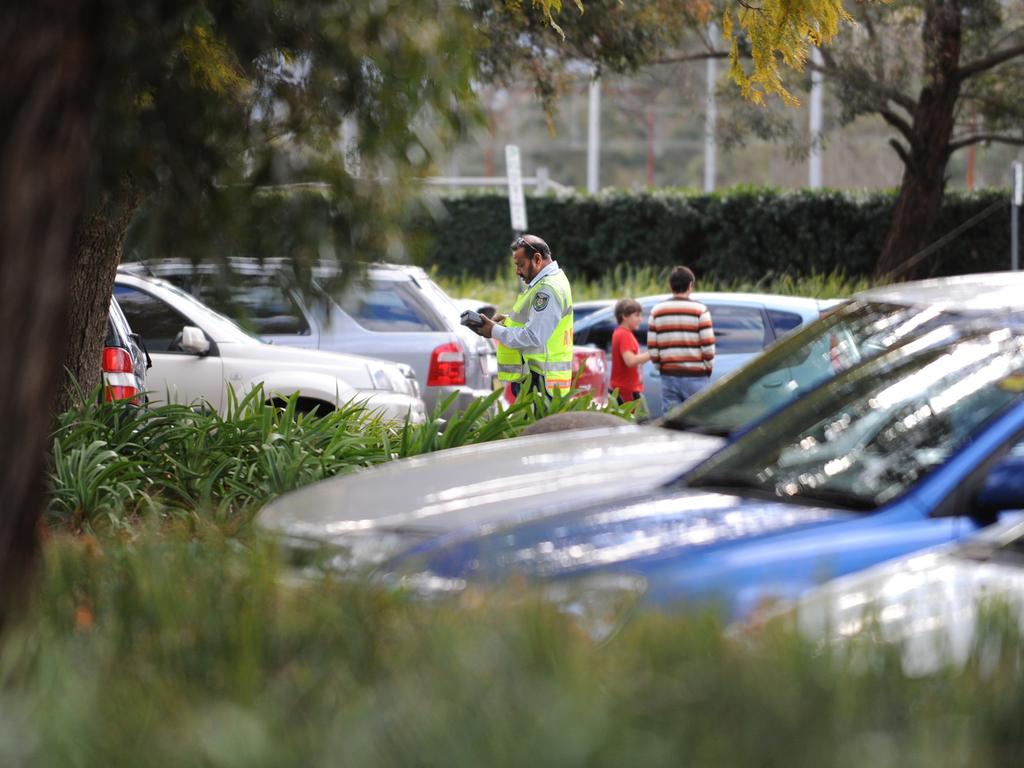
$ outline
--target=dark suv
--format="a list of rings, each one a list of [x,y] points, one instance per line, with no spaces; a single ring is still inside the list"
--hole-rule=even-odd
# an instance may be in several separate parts
[[[134,403],[141,404],[145,397],[146,385],[146,371],[150,364],[149,358],[138,335],[133,333],[116,299],[111,297],[108,314],[108,326],[102,354],[102,367],[103,399],[108,402],[123,400],[130,400]]]

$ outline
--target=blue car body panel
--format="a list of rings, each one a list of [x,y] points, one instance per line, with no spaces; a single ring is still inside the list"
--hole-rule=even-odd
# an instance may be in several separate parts
[[[982,524],[956,507],[964,491],[975,488],[977,479],[1024,431],[1024,404],[1019,399],[977,433],[970,443],[899,497],[873,511],[855,511],[759,498],[685,486],[685,479],[643,499],[581,509],[483,535],[476,531],[459,531],[424,542],[387,566],[387,570],[421,572],[446,579],[497,580],[516,572],[538,580],[573,578],[597,571],[641,574],[647,582],[646,602],[661,605],[683,602],[718,603],[729,617],[744,616],[766,601],[795,597],[818,583],[909,553],[973,534]]]

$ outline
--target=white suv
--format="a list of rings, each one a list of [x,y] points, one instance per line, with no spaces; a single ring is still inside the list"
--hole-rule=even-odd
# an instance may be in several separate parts
[[[227,270],[217,264],[197,264],[177,258],[121,265],[121,273],[150,274],[166,279],[251,329],[261,338],[280,345],[358,354],[407,364],[415,371],[424,401],[430,411],[454,394],[455,400],[450,412],[462,410],[476,399],[490,394],[496,385],[497,365],[494,345],[459,324],[460,310],[423,269],[407,265],[367,264],[364,275],[354,278],[335,300],[332,285],[341,275],[329,267],[319,267],[313,272],[320,295],[312,301],[295,288],[290,260],[231,258]]]
[[[153,362],[147,380],[151,402],[163,400],[186,403],[204,400],[217,410],[226,407],[228,386],[242,397],[261,383],[270,401],[299,392],[299,410],[324,413],[352,400],[365,402],[368,409],[395,421],[408,418],[419,424],[427,417],[414,375],[404,366],[364,357],[288,348],[264,343],[242,330],[239,326],[166,281],[150,277],[118,273],[113,292],[132,328],[143,336]]]

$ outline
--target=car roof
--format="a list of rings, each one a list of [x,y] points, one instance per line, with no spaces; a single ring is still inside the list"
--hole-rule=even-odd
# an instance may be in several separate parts
[[[926,304],[942,310],[967,311],[1024,310],[1024,272],[991,272],[930,279],[890,285],[866,290],[856,294],[855,298],[865,301],[902,304]]]
[[[264,275],[291,266],[292,260],[282,257],[261,259],[246,257],[230,257],[223,262],[203,262],[193,263],[190,259],[178,258],[155,259],[136,262],[130,262],[119,265],[118,271],[124,274],[149,275],[153,276],[199,274],[215,274],[220,272],[226,263],[231,272],[243,275]],[[427,273],[419,266],[377,262],[370,262],[362,265],[372,277],[386,279],[429,279]],[[312,269],[316,277],[326,277],[338,275],[339,270],[337,266],[326,264],[318,264]]]

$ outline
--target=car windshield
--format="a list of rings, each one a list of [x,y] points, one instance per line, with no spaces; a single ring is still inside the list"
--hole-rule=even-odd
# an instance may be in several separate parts
[[[243,328],[233,320],[208,306],[183,289],[171,282],[161,279],[160,284],[161,288],[173,294],[189,305],[193,321],[197,318],[203,318],[208,323],[220,326],[222,333],[229,332],[234,335],[234,341],[240,341],[262,343],[260,339]]]
[[[897,497],[970,441],[973,431],[1016,399],[1024,388],[1024,338],[1007,328],[960,332],[947,325],[850,370],[772,416],[697,468],[685,481],[689,486],[747,490],[763,496],[803,503],[821,503],[856,509],[873,509]]]
[[[950,317],[938,311],[923,307],[853,301],[787,337],[729,377],[674,410],[663,423],[665,427],[725,436],[757,420],[848,368],[948,322]]]

